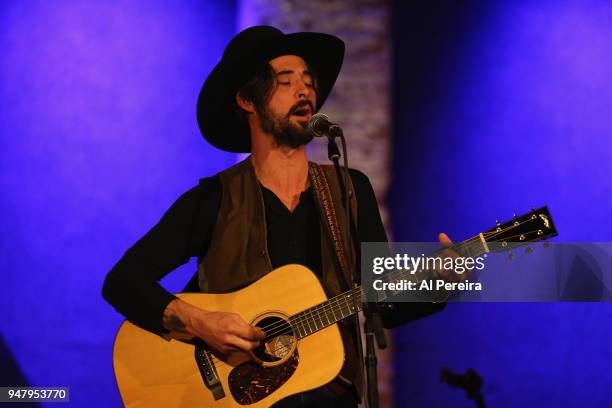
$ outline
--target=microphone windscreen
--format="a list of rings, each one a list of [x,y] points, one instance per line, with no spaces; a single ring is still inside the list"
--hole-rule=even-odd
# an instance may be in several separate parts
[[[327,127],[329,127],[330,123],[331,123],[328,116],[322,113],[315,113],[310,119],[308,123],[308,129],[311,134],[316,137],[321,137],[325,136],[324,132]]]

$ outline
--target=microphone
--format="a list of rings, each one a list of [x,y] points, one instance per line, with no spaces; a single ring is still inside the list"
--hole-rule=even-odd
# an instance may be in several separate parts
[[[311,134],[316,137],[333,136],[338,136],[342,132],[341,128],[337,125],[330,121],[328,116],[322,113],[315,113],[310,119],[308,123],[308,129]]]

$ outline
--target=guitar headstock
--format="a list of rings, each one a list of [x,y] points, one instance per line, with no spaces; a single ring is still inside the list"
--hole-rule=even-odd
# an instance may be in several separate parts
[[[548,208],[545,206],[520,216],[515,216],[512,220],[502,223],[498,222],[496,226],[482,233],[482,236],[489,246],[490,250],[504,250],[511,244],[515,246],[519,244],[543,240],[559,235],[554,224]]]

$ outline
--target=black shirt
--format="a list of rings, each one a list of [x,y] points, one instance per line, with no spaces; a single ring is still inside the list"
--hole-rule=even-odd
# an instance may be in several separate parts
[[[184,193],[171,207],[157,224],[128,250],[106,277],[102,293],[103,297],[131,322],[155,333],[163,333],[162,319],[165,308],[176,297],[160,286],[159,281],[173,270],[189,261],[191,257],[203,258],[209,247],[221,201],[222,185],[218,176],[202,179],[199,185]],[[262,188],[267,224],[268,247],[272,264],[275,268],[290,263],[304,264],[321,277],[320,231],[318,215],[311,187],[301,194],[300,202],[291,213],[269,189]],[[386,242],[387,238],[380,216],[374,192],[367,176],[356,170],[349,170],[357,199],[357,234],[360,242]],[[435,312],[430,304],[409,304],[397,309],[403,310],[399,314],[385,309],[382,316],[386,328]],[[439,304],[434,309],[441,309]]]
[[[320,277],[322,277],[320,228],[314,194],[311,186],[302,193],[298,203],[292,213],[271,190],[261,186],[264,204],[267,227],[267,243],[271,261],[274,268],[289,264],[300,264],[306,266]]]

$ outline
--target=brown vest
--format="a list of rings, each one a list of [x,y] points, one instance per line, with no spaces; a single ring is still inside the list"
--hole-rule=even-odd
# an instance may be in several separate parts
[[[267,247],[267,233],[264,204],[261,189],[249,158],[219,173],[222,189],[222,196],[216,224],[208,251],[201,261],[198,269],[199,277],[199,285],[202,292],[211,293],[223,293],[232,291],[245,286],[257,280],[272,270],[272,266]],[[339,294],[341,286],[339,279],[340,273],[336,271],[336,260],[326,228],[321,221],[321,250],[323,285],[329,295]],[[330,189],[340,231],[344,231],[345,215],[341,201],[341,194],[333,167],[329,166],[322,166]]]
[[[215,227],[207,254],[201,259],[198,269],[200,291],[208,293],[224,293],[236,290],[257,280],[273,270],[267,246],[267,233],[264,204],[261,189],[249,158],[219,173],[222,189],[222,198]],[[345,285],[341,285],[340,279],[344,279],[337,267],[338,261],[332,248],[331,239],[323,222],[320,204],[315,193],[315,200],[319,209],[321,238],[322,283],[329,296],[337,295]],[[344,376],[353,382],[360,394],[362,381],[353,337],[344,323],[340,326],[347,356],[347,362],[343,371]],[[344,231],[346,219],[341,200],[342,196],[333,166],[322,166],[330,191],[340,231]],[[356,200],[351,200],[353,214],[356,214]],[[349,178],[349,189],[354,190]]]

